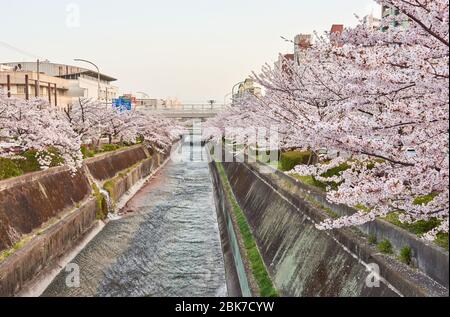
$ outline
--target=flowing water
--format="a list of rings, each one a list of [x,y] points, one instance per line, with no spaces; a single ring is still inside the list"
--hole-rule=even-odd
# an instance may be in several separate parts
[[[129,216],[109,222],[105,227],[72,262],[80,267],[80,287],[68,287],[69,274],[63,269],[42,296],[102,296],[111,297],[134,296],[169,296],[173,297],[188,296],[226,296],[227,292],[223,260],[213,194],[213,189],[207,162],[197,162],[205,154],[201,146],[191,147],[188,141],[182,145],[183,153],[178,156],[178,160],[171,161],[126,205],[125,210],[133,211]]]

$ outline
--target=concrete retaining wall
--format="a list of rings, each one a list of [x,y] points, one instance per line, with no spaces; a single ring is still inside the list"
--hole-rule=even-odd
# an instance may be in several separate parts
[[[121,173],[112,179],[106,182],[105,185],[106,188],[110,193],[112,201],[115,203],[126,193],[138,182],[143,179],[149,176],[153,171],[157,169],[160,165],[167,157],[167,155],[159,154],[155,154],[151,157],[147,158],[142,161],[137,165],[126,173]]]
[[[0,264],[0,297],[13,296],[19,292],[25,285],[33,280],[42,270],[50,265],[62,255],[69,251],[84,234],[89,231],[96,221],[97,207],[97,202],[95,198],[91,198],[81,207],[33,239],[22,249],[18,251],[4,262]]]
[[[45,172],[40,172],[0,182],[0,251],[11,247],[19,241],[23,235],[30,234],[34,229],[38,228],[51,219],[65,210],[86,199],[91,193],[91,188],[88,179],[85,174],[81,171],[74,175],[66,169],[62,168],[56,168]]]
[[[239,233],[233,221],[230,201],[227,200],[227,196],[219,175],[216,164],[212,163],[210,165],[211,175],[214,187],[214,192],[217,216],[221,240],[227,284],[228,294],[231,297],[248,297],[255,295],[255,291],[250,288],[250,284],[248,278],[251,274],[250,268],[244,263],[242,254],[245,253],[239,242]]]
[[[96,180],[103,181],[113,178],[120,172],[125,170],[129,168],[139,162],[150,157],[145,147],[141,146],[137,146],[132,148],[117,151],[111,154],[109,154],[88,160],[86,163],[87,168],[91,174]]]
[[[412,251],[412,259],[415,266],[436,281],[448,288],[449,282],[449,253],[432,242],[427,242],[410,233],[405,230],[378,218],[377,220],[364,225],[358,228],[366,235],[375,235],[379,242],[387,238],[392,244],[397,253],[404,247],[410,247]],[[289,192],[293,195],[300,196],[306,193],[310,197],[323,206],[330,209],[335,213],[341,216],[354,214],[356,210],[344,205],[337,205],[327,201],[325,193],[315,188],[302,183],[287,175],[275,169],[271,174],[260,174],[264,179]],[[267,168],[261,163],[247,165],[252,169],[257,170],[262,167]]]
[[[29,283],[45,268],[50,266],[60,257],[67,253],[96,224],[99,205],[90,180],[102,182],[112,181],[111,186],[115,201],[119,200],[131,187],[144,178],[148,176],[163,162],[167,155],[154,154],[151,158],[147,149],[142,146],[137,146],[131,148],[103,155],[86,161],[84,169],[73,176],[66,168],[57,168],[28,175],[10,180],[0,182],[0,252],[10,248],[20,241],[16,251],[0,263],[0,296],[12,296],[18,293],[25,284]]]
[[[315,224],[329,216],[324,211],[312,205],[300,195],[294,195],[289,191],[291,186],[284,187],[272,180],[270,175],[264,175],[257,172],[252,164],[238,163],[223,163],[236,197],[249,222],[261,253],[275,285],[281,296],[448,296],[448,288],[443,287],[427,276],[393,259],[378,253],[356,230],[343,229],[326,232],[317,230]],[[366,266],[374,264],[379,267],[382,278],[380,287],[368,287],[365,280],[370,276]]]

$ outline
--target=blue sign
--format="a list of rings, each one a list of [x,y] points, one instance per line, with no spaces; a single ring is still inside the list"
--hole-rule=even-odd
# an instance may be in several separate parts
[[[117,99],[113,99],[112,101],[113,107],[114,107],[121,111],[131,111],[132,109],[132,103],[130,99],[123,98],[119,98]]]

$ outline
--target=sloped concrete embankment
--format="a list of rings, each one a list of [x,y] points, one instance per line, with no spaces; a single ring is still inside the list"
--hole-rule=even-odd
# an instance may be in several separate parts
[[[405,230],[382,219],[378,219],[357,228],[366,237],[371,236],[375,237],[377,241],[389,240],[398,254],[402,248],[407,247],[411,249],[411,259],[413,267],[422,272],[438,283],[442,285],[448,290],[449,286],[449,252],[432,242],[428,242]],[[323,192],[314,187],[309,186],[298,181],[282,172],[274,169],[272,173],[259,175],[274,186],[283,190],[288,195],[295,197],[306,197],[307,200],[328,210],[332,210],[333,214],[340,216],[352,215],[358,211],[346,205],[337,205],[329,202],[326,197],[326,193]],[[258,162],[247,166],[255,172],[266,165]]]
[[[423,272],[403,264],[391,257],[378,253],[376,249],[369,244],[363,231],[358,229],[342,229],[330,231],[319,231],[314,225],[330,216],[309,195],[310,191],[297,186],[296,181],[288,182],[276,173],[268,174],[261,173],[259,164],[247,163],[223,163],[227,175],[237,201],[245,214],[262,256],[275,286],[281,296],[433,296],[448,296],[448,287],[439,283]],[[365,282],[374,280],[375,275],[368,271],[373,268],[379,268],[380,285]],[[212,174],[217,173],[216,168],[211,168]],[[336,206],[329,206],[335,212]],[[437,265],[445,266],[445,262]]]
[[[31,282],[42,272],[70,250],[100,221],[106,217],[105,198],[99,194],[99,187],[105,187],[110,192],[113,203],[117,202],[122,196],[136,184],[150,175],[168,156],[157,154],[151,155],[145,146],[137,146],[106,154],[86,161],[83,169],[74,175],[66,168],[56,168],[0,182],[0,254],[4,257],[0,259],[0,296],[14,296],[27,284]]]
[[[227,198],[227,194],[218,172],[217,166],[214,162],[209,164],[214,188],[215,203],[222,247],[227,284],[228,293],[230,297],[246,297],[257,296],[257,289],[250,287],[250,280],[252,273],[248,265],[245,261],[245,253],[242,240],[239,234],[240,233],[233,218],[232,207],[230,202]]]

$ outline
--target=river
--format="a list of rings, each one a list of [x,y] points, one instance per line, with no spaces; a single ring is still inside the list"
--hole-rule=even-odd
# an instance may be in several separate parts
[[[227,296],[225,272],[215,208],[212,183],[207,162],[199,162],[199,158],[205,156],[204,149],[199,146],[191,147],[189,143],[183,143],[176,160],[172,160],[129,202],[125,208],[133,211],[130,215],[107,223],[105,227],[71,262],[79,267],[80,287],[68,287],[66,281],[69,274],[64,270],[57,276],[42,296],[57,297],[150,297],[156,296],[180,297]]]

